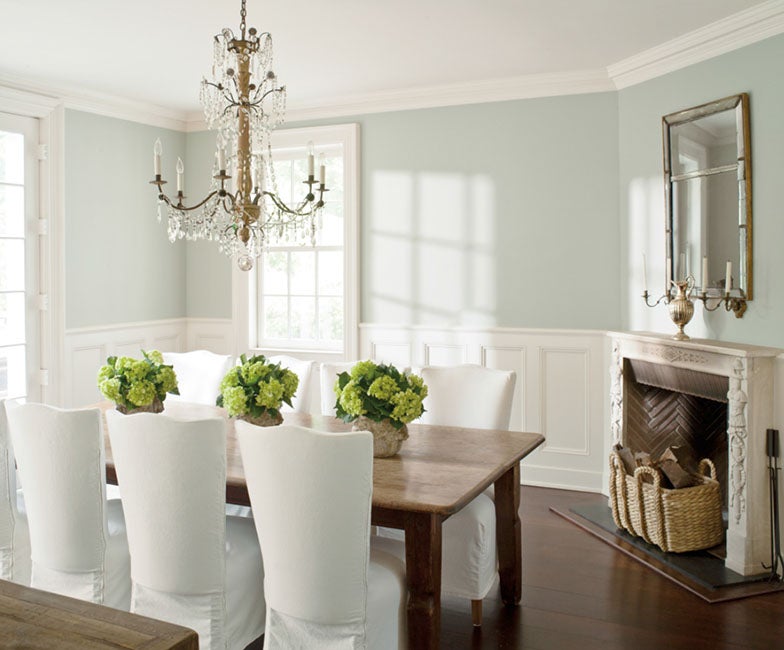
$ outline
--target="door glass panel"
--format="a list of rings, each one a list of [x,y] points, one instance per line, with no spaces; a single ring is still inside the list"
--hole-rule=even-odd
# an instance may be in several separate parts
[[[0,341],[5,345],[23,344],[25,340],[25,296],[23,292],[8,293],[0,294]]]
[[[24,291],[25,287],[25,242],[21,239],[0,239],[0,291]]]
[[[10,347],[0,348],[0,398],[5,398],[12,399],[25,396],[27,394],[26,387],[26,376],[25,345],[18,345]]]
[[[20,237],[24,237],[24,187],[16,185],[5,185],[0,182],[0,236]]]
[[[10,183],[20,185],[24,183],[24,136],[20,133],[0,131],[0,183]]]

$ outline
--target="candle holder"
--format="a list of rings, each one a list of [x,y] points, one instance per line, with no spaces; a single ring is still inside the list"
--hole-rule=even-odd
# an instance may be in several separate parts
[[[693,275],[689,275],[681,281],[670,281],[675,290],[675,296],[672,295],[672,289],[668,288],[666,293],[651,303],[649,293],[646,288],[642,295],[647,307],[655,307],[663,301],[667,304],[670,317],[678,327],[678,331],[672,338],[676,340],[689,340],[689,336],[685,334],[684,329],[693,316],[694,310],[694,304],[692,298],[695,282]],[[708,295],[706,290],[702,289],[695,297],[702,301],[705,309],[710,312],[716,311],[723,304],[727,312],[732,311],[737,318],[741,318],[746,311],[747,303],[745,296],[731,296],[730,291],[726,290],[723,295],[715,296]],[[717,301],[711,306],[709,301]]]

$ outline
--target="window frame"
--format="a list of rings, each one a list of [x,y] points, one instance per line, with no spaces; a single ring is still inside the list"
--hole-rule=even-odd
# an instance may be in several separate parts
[[[343,280],[344,330],[342,350],[319,347],[283,345],[274,347],[262,345],[258,338],[258,269],[247,273],[239,270],[233,263],[232,278],[232,318],[234,331],[235,353],[239,355],[250,350],[272,354],[288,354],[308,359],[319,360],[354,359],[358,354],[359,326],[359,237],[360,173],[359,125],[355,123],[336,125],[275,130],[272,135],[273,157],[276,150],[299,148],[304,149],[309,141],[313,141],[316,148],[340,145],[343,151],[344,195],[344,257]]]

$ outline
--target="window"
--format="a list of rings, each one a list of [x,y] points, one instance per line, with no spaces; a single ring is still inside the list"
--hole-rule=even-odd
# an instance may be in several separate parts
[[[315,246],[276,244],[261,256],[250,290],[252,307],[250,341],[252,347],[273,351],[320,352],[352,356],[356,354],[358,285],[358,130],[356,125],[343,125],[338,127],[324,127],[279,131],[274,134],[273,151],[277,189],[285,202],[296,202],[305,192],[307,142],[314,141],[316,155],[325,153],[327,192]]]
[[[40,386],[29,378],[37,378],[39,338],[37,300],[37,264],[38,242],[36,223],[37,207],[37,172],[36,168],[37,124],[36,119],[0,114],[0,398],[39,397]]]

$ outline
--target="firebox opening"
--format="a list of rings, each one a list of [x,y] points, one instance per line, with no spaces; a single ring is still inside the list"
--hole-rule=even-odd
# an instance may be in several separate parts
[[[696,459],[709,458],[715,465],[721,490],[724,519],[727,522],[728,424],[728,378],[720,376],[632,359],[624,359],[624,445],[638,451],[645,451],[656,459],[670,446],[686,446]]]

